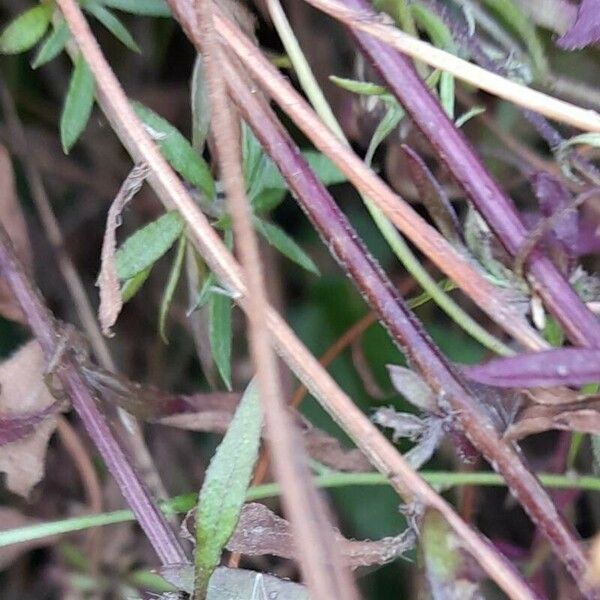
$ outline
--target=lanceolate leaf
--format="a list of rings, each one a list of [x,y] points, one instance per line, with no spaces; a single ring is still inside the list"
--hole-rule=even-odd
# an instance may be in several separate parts
[[[139,53],[141,50],[129,32],[120,20],[114,15],[107,8],[101,4],[96,2],[91,2],[86,5],[86,10],[92,14],[99,21],[120,41],[127,47],[132,50]]]
[[[152,267],[150,266],[123,282],[121,289],[121,295],[123,303],[128,302],[139,290],[148,278]]]
[[[552,387],[562,385],[581,385],[600,381],[600,350],[580,348],[563,348],[554,350],[523,354],[513,357],[493,360],[481,365],[463,366],[463,372],[471,379],[478,382],[499,387]]]
[[[32,63],[32,68],[35,69],[49,62],[61,53],[65,46],[69,37],[69,30],[65,20],[61,19],[57,24],[55,24],[52,32],[46,39],[39,49]]]
[[[128,280],[154,264],[158,259],[164,255],[181,234],[183,230],[183,223],[177,211],[170,211],[132,234],[119,249],[115,256],[117,274],[120,280]]]
[[[180,236],[176,253],[164,292],[160,307],[159,324],[159,332],[164,342],[168,343],[165,329],[166,317],[172,301],[173,296],[181,275],[183,263],[183,259],[185,254],[186,241],[185,234]]]
[[[195,598],[203,598],[207,589],[211,574],[218,565],[223,548],[233,533],[239,518],[259,450],[261,430],[261,410],[256,386],[252,381],[247,388],[231,423],[208,468],[199,497],[196,515]]]
[[[92,74],[82,55],[78,55],[75,61],[74,67],[65,99],[60,124],[60,133],[62,146],[65,153],[69,152],[85,128],[90,116],[94,102],[94,82]]]
[[[103,4],[108,7],[135,14],[147,16],[162,17],[169,17],[171,14],[167,5],[163,0],[103,0]]]
[[[319,270],[313,261],[295,241],[285,233],[282,229],[275,225],[259,219],[255,219],[255,225],[258,232],[276,249],[298,265],[319,276]]]
[[[582,0],[579,9],[577,19],[570,29],[558,40],[557,45],[566,50],[574,50],[583,48],[589,45],[600,43],[600,0]]]
[[[137,115],[141,119],[155,139],[163,156],[182,177],[205,194],[208,199],[212,199],[215,193],[213,180],[208,166],[204,160],[195,152],[190,143],[180,132],[167,121],[139,102],[132,102],[132,106]]]
[[[24,12],[13,20],[0,34],[0,54],[17,54],[26,51],[35,45],[42,37],[47,30],[52,12],[52,5],[48,2],[36,6]]]
[[[231,348],[232,328],[231,321],[232,305],[229,297],[214,290],[210,295],[208,301],[209,339],[212,355],[220,375],[227,388],[231,391]]]

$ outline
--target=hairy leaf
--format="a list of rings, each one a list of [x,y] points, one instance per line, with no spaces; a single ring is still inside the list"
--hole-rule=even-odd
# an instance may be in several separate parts
[[[67,154],[76,142],[86,126],[91,114],[94,102],[94,80],[90,69],[80,53],[76,58],[67,93],[64,102],[60,123],[60,134],[63,150]]]
[[[167,121],[140,103],[135,101],[131,103],[135,112],[145,125],[155,140],[162,154],[170,164],[184,179],[204,193],[208,199],[212,199],[215,193],[214,182],[208,166],[201,156],[195,151],[188,140],[174,127]]]
[[[52,4],[49,2],[44,2],[22,13],[6,26],[0,35],[0,54],[17,54],[25,51],[31,48],[42,38],[48,27],[52,12]]]
[[[117,274],[120,280],[128,280],[154,264],[158,259],[162,257],[179,237],[183,230],[183,222],[177,211],[170,211],[133,233],[117,251],[115,257]]]
[[[234,531],[238,521],[259,449],[262,423],[260,402],[255,384],[251,382],[248,386],[232,421],[208,468],[200,491],[196,515],[195,592],[197,597],[202,597],[208,586],[209,578],[219,562],[222,551]]]
[[[254,222],[257,230],[267,241],[271,245],[288,258],[305,269],[317,275],[320,274],[318,268],[312,260],[297,243],[280,228],[274,224],[255,218]]]
[[[33,69],[36,69],[52,60],[62,52],[65,47],[70,35],[68,26],[64,19],[60,19],[53,27],[53,30],[40,47],[31,65]]]

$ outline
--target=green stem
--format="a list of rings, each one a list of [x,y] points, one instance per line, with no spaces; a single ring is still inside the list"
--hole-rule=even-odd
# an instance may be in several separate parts
[[[58,535],[62,535],[100,526],[134,521],[134,516],[131,510],[120,510],[112,512],[78,517],[51,522],[36,524],[10,530],[0,531],[0,548],[11,545]],[[469,472],[423,471],[419,474],[432,486],[439,489],[446,489],[457,486],[506,486],[500,475],[490,472]],[[314,477],[315,486],[322,488],[336,488],[350,486],[374,486],[389,485],[384,475],[375,472],[361,473],[345,473],[335,472]],[[544,474],[538,474],[541,483],[549,488],[600,492],[600,477],[588,476]],[[197,493],[191,493],[176,497],[162,504],[162,509],[166,516],[186,512],[193,508],[197,501]],[[278,483],[270,483],[249,488],[246,501],[255,501],[277,496],[282,492]]]
[[[384,238],[396,256],[408,271],[444,312],[466,332],[485,347],[502,356],[514,355],[513,350],[488,332],[457,304],[436,282],[422,265],[394,226],[381,211],[367,197],[361,197]],[[338,138],[349,145],[301,49],[296,37],[278,0],[267,0],[271,17],[300,82],[301,86],[314,109],[322,120]]]

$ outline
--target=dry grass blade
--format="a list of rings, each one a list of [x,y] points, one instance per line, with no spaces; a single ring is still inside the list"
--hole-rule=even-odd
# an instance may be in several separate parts
[[[416,500],[441,512],[485,570],[511,598],[529,600],[533,597],[527,585],[504,559],[461,519],[447,503],[427,485],[324,370],[273,308],[268,310],[268,326],[281,356],[329,413],[368,457],[374,466],[387,476],[392,486],[408,502]],[[191,239],[221,280],[226,281],[231,289],[238,294],[240,306],[247,310],[245,299],[246,289],[237,264],[177,178],[161,156],[129,106],[127,99],[98,46],[79,8],[73,0],[58,0],[57,3],[63,13],[71,31],[95,77],[100,105],[123,143],[136,161],[145,160],[151,169],[150,182],[163,202],[170,207],[176,206],[186,221]],[[195,13],[188,2],[182,4],[170,1],[169,5],[192,39],[197,35]]]
[[[252,357],[256,370],[268,440],[277,478],[283,489],[283,503],[291,521],[302,570],[314,599],[342,598],[359,598],[347,570],[341,561],[328,519],[328,510],[312,483],[303,444],[285,405],[278,367],[267,327],[267,306],[266,289],[256,237],[252,226],[250,207],[246,197],[236,116],[231,106],[225,81],[221,71],[222,53],[213,24],[212,0],[197,0],[198,25],[201,32],[200,43],[208,87],[212,118],[211,127],[216,143],[216,149],[231,216],[235,238],[248,284],[248,333]]]
[[[309,4],[352,27],[367,33],[401,52],[451,74],[458,78],[478,88],[518,105],[536,112],[551,119],[565,123],[586,131],[600,132],[600,115],[595,111],[582,108],[519,84],[466,61],[448,52],[438,49],[430,44],[414,38],[398,29],[384,15],[377,15],[371,11],[364,11],[352,9],[335,0],[304,0]]]
[[[319,150],[326,154],[360,192],[373,201],[399,230],[403,233],[499,325],[522,344],[531,349],[540,350],[549,347],[511,305],[508,299],[476,270],[470,261],[443,238],[438,231],[429,225],[405,202],[395,193],[325,126],[306,102],[285,79],[243,35],[239,29],[221,14],[216,15],[217,30],[264,89],[269,93]]]

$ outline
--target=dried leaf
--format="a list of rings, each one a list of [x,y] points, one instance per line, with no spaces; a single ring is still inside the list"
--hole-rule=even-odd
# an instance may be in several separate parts
[[[9,154],[4,146],[0,145],[0,222],[8,233],[15,248],[17,255],[26,267],[30,269],[32,261],[32,254],[25,221],[17,196],[12,166]],[[0,315],[8,319],[21,322],[25,321],[22,311],[4,279],[0,277]]]
[[[420,199],[440,231],[448,241],[460,248],[463,244],[460,223],[445,191],[435,178],[421,157],[408,145],[402,143],[401,147],[407,160],[410,175],[418,191]]]
[[[576,50],[584,48],[589,45],[598,44],[600,41],[600,0],[582,0],[578,12],[576,20],[566,33],[556,42],[559,47],[566,50]]]
[[[146,164],[135,165],[125,180],[109,209],[104,235],[101,257],[101,268],[96,282],[100,295],[99,318],[104,336],[112,336],[111,328],[116,321],[122,307],[123,301],[115,262],[116,246],[116,230],[121,222],[121,213],[126,205],[140,189],[149,172]]]
[[[387,365],[391,380],[394,387],[397,391],[405,397],[408,402],[428,413],[439,413],[438,404],[434,394],[427,384],[415,373],[409,369],[396,365]]]
[[[331,469],[338,471],[355,472],[368,472],[373,470],[373,466],[364,454],[358,449],[348,449],[343,447],[338,439],[327,434],[320,430],[310,426],[303,433],[304,444],[309,455],[315,460]]]
[[[58,401],[41,411],[39,411],[15,416],[7,414],[0,414],[0,447],[6,444],[19,440],[32,434],[35,430],[45,419],[59,411],[61,407]]]
[[[551,430],[557,430],[574,431],[593,434],[600,434],[600,399],[594,399],[568,404],[554,406],[544,405],[534,405],[526,408],[519,413],[518,420],[505,432],[505,438],[517,440],[536,433]]]
[[[257,503],[248,503],[243,507],[236,530],[227,544],[228,550],[250,556],[269,555],[290,559],[296,559],[297,555],[289,522],[278,516],[263,504]],[[347,565],[352,568],[384,564],[401,556],[413,547],[415,538],[411,529],[397,536],[384,538],[377,541],[358,541],[345,539],[340,533],[336,531],[336,540]]]
[[[22,347],[12,356],[0,365],[0,412],[4,414],[20,415],[40,412],[55,404],[55,400],[48,390],[43,380],[46,364],[39,343],[32,341]],[[30,435],[25,438],[4,445],[0,453],[0,471],[6,472],[6,482],[8,489],[26,498],[31,490],[43,477],[47,444],[56,426],[57,419],[55,415],[50,415],[42,421]]]
[[[475,381],[489,385],[505,388],[532,387],[546,387],[578,385],[600,381],[600,350],[580,348],[563,348],[533,353],[526,353],[511,357],[492,360],[484,364],[461,367],[466,376]]]

